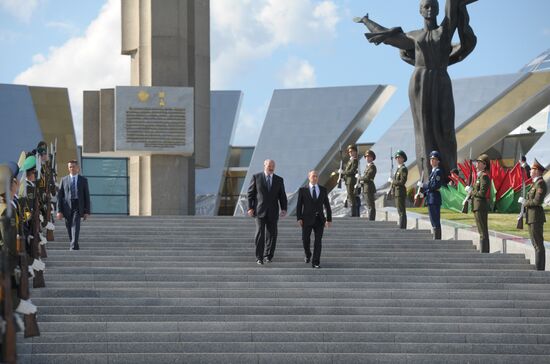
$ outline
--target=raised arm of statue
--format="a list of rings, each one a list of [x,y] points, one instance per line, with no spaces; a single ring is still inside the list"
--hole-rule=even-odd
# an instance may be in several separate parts
[[[364,33],[368,41],[377,45],[381,43],[387,44],[403,50],[414,49],[414,41],[407,36],[400,27],[390,28],[386,28],[369,19],[368,14],[361,18],[354,18],[354,22],[358,23],[362,23],[369,29],[371,33]]]

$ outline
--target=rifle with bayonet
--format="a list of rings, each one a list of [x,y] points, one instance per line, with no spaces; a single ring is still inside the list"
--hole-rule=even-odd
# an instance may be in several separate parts
[[[51,150],[52,154],[48,154],[49,160],[45,163],[46,171],[45,175],[46,179],[46,185],[45,189],[46,199],[45,197],[46,205],[46,237],[47,241],[55,241],[54,232],[55,228],[53,224],[52,213],[52,195],[55,194],[55,184],[53,164],[54,160],[53,148],[53,144],[51,144]],[[47,257],[45,246],[41,253],[43,258]]]
[[[417,190],[415,195],[414,198],[414,206],[416,207],[420,207],[423,201],[423,197],[421,194],[421,187],[419,186],[417,186]],[[422,183],[424,179],[424,168],[423,162],[424,164],[424,159],[422,156],[421,161],[420,167],[421,169],[421,173],[420,182]]]
[[[468,185],[470,187],[470,191],[468,192],[467,193],[465,198],[463,202],[463,207],[461,212],[465,214],[467,214],[469,210],[469,201],[471,198],[471,190],[473,183],[473,170],[472,153],[472,149],[470,148],[469,166],[469,170]]]
[[[4,243],[0,255],[0,301],[2,302],[3,310],[2,315],[4,320],[3,325],[2,356],[2,362],[11,363],[16,363],[16,332],[13,312],[12,283],[12,274],[8,260],[9,250],[8,240],[14,237],[11,234],[15,233],[11,227],[11,218],[12,208],[10,199],[11,195],[11,178],[6,178],[5,195],[4,202],[6,206],[5,210],[0,218],[0,237]]]
[[[34,269],[36,268],[40,268],[39,266],[43,264],[40,260],[40,220],[40,199],[38,187],[41,177],[41,158],[39,154],[36,157],[35,185],[33,218],[33,237],[31,245],[31,257],[34,259],[33,264],[34,273],[33,284],[33,288],[40,288],[45,287],[45,282],[43,274],[43,269]]]
[[[340,152],[339,150],[340,156],[340,162],[338,172],[338,176],[337,185],[340,190],[342,188],[343,174],[343,153],[342,146],[340,143]]]
[[[390,178],[392,181],[390,184],[389,190],[388,191],[386,197],[387,200],[393,200],[394,196],[393,185],[394,168],[393,157],[393,151],[391,147],[390,148]]]
[[[519,215],[518,215],[516,228],[522,230],[524,227],[524,220],[525,208],[523,204],[521,204],[520,209]],[[522,197],[524,201],[526,197],[526,175],[525,177],[526,172],[524,168],[520,165],[519,164],[521,176],[522,184]],[[520,156],[522,155],[521,146],[521,142],[520,145]]]

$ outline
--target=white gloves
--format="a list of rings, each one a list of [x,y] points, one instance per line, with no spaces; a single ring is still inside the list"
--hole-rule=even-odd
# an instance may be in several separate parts
[[[39,217],[40,223],[43,223],[44,221],[43,215],[41,214],[39,214]]]
[[[523,197],[519,197],[518,202],[519,203],[523,205],[524,205],[526,201],[525,200]]]
[[[40,245],[46,245],[47,243],[47,239],[41,234],[39,235],[40,239]]]
[[[45,263],[42,262],[41,259],[34,259],[34,260],[31,266],[32,266],[33,269],[37,271],[43,271],[45,268]]]
[[[343,169],[338,169],[337,173],[338,172],[340,174],[342,174],[344,172]]]
[[[466,186],[465,189],[466,192],[469,193],[472,191],[472,187],[470,186]]]
[[[393,178],[389,177],[388,180],[389,183],[393,183]]]
[[[421,192],[417,194],[417,197],[420,198],[424,198],[424,194]]]
[[[358,172],[355,176],[355,178],[359,179],[360,178],[360,174]]]
[[[55,226],[51,221],[47,223],[46,228],[48,230],[55,231]]]
[[[423,187],[423,185],[422,181],[418,181],[417,183],[417,187]]]
[[[21,299],[19,304],[15,311],[18,313],[25,315],[37,313],[37,306],[33,304],[30,300],[23,300]]]

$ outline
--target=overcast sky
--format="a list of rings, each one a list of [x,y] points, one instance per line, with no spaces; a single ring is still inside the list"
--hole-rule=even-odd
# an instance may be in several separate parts
[[[398,90],[360,140],[375,141],[408,107],[407,87],[412,67],[399,59],[398,51],[388,46],[374,46],[365,40],[363,26],[353,23],[351,18],[368,13],[372,19],[385,26],[400,26],[406,31],[420,28],[422,24],[416,0],[211,0],[211,88],[215,90],[243,90],[244,97],[234,145],[255,145],[274,89],[286,88],[378,84],[393,84]],[[0,83],[68,87],[78,141],[82,140],[82,90],[108,88],[129,83],[129,57],[120,55],[120,0],[0,0]],[[480,0],[468,6],[471,19],[470,23],[478,37],[478,47],[465,61],[448,69],[452,79],[517,72],[524,65],[550,47],[550,1],[546,0]]]

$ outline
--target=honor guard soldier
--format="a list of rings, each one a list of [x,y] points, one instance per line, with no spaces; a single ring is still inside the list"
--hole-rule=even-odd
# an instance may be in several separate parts
[[[351,216],[355,217],[359,217],[359,207],[357,201],[355,190],[355,186],[357,181],[358,166],[359,166],[357,155],[357,147],[354,145],[350,145],[346,148],[350,158],[345,167],[343,171],[341,171],[343,177],[346,185],[347,195],[347,202],[348,206],[351,205]]]
[[[399,217],[399,227],[402,229],[406,229],[407,225],[406,204],[406,186],[408,175],[408,170],[404,163],[407,161],[407,156],[404,151],[398,150],[394,156],[398,164],[398,166],[394,176],[389,178],[388,182],[390,182],[393,193],[395,197],[395,203],[396,207]]]
[[[443,170],[439,167],[440,159],[440,153],[437,151],[432,151],[429,156],[432,169],[427,182],[423,184],[420,180],[417,185],[422,188],[423,193],[425,196],[428,207],[430,219],[434,235],[434,240],[441,240],[441,233],[440,212],[442,201],[440,191],[443,181]]]
[[[526,199],[520,197],[518,201],[526,211],[526,221],[529,226],[529,230],[530,238],[535,250],[535,266],[537,270],[544,271],[545,269],[545,252],[543,232],[543,226],[546,221],[543,205],[544,200],[547,193],[547,187],[542,176],[546,170],[536,159],[531,167],[532,186]]]
[[[35,155],[29,155],[25,160],[21,169],[26,172],[26,179],[22,198],[20,199],[24,209],[27,250],[32,260],[32,267],[34,272],[33,287],[38,288],[46,287],[43,273],[45,266],[41,259],[40,249],[40,245],[42,234],[40,233],[41,229],[40,220],[40,197],[38,196],[37,175],[37,160]]]
[[[368,220],[374,221],[376,216],[375,203],[375,198],[376,188],[374,183],[374,179],[376,175],[377,171],[374,161],[376,158],[376,154],[371,150],[367,150],[364,155],[365,160],[366,158],[367,164],[364,173],[360,180],[363,187],[363,194],[365,198],[368,211]]]
[[[477,179],[472,189],[471,185],[466,187],[466,191],[472,200],[472,209],[480,237],[481,253],[489,253],[490,249],[488,230],[488,217],[489,205],[487,196],[490,190],[490,179],[488,172],[490,165],[489,155],[483,154],[476,159]]]

